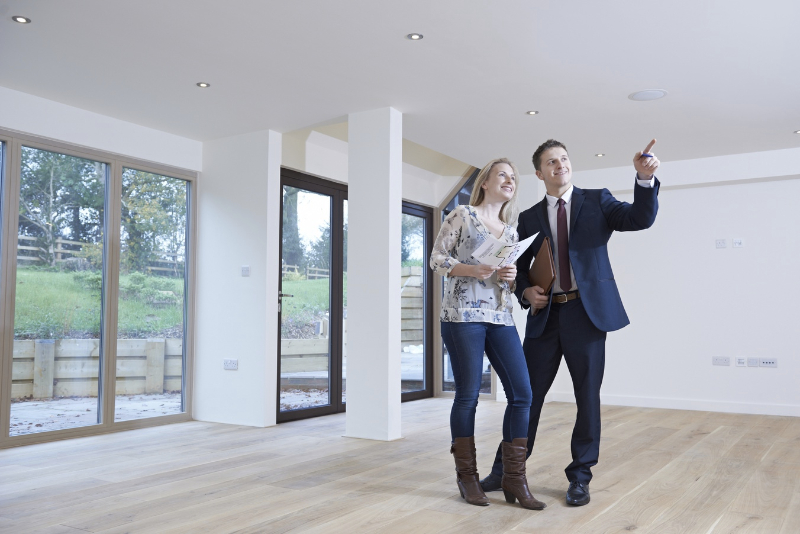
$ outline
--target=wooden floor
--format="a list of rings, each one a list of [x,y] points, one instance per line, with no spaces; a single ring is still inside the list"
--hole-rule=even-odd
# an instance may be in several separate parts
[[[528,476],[533,493],[548,504],[544,511],[529,511],[504,502],[501,491],[490,493],[491,507],[468,506],[458,495],[449,448],[449,399],[431,399],[403,404],[403,439],[390,443],[344,438],[344,415],[328,416],[264,429],[194,422],[4,450],[0,450],[0,533],[150,532],[155,533],[273,533],[296,532],[343,533],[609,533],[616,532],[731,533],[757,532],[768,534],[800,532],[800,418],[740,415],[608,406],[603,409],[603,437],[600,461],[591,484],[591,503],[583,507],[567,507],[563,501],[567,483],[562,469],[569,463],[569,441],[575,413],[573,404],[552,403],[545,406],[534,456],[528,461]],[[476,429],[480,469],[486,474],[498,440],[503,404],[487,400],[479,405]]]

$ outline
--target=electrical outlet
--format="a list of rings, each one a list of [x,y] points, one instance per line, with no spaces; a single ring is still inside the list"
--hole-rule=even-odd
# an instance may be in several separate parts
[[[223,366],[224,370],[238,370],[238,359],[224,359],[223,362]]]
[[[760,366],[763,367],[768,367],[777,368],[777,359],[775,358],[761,358],[760,361]]]
[[[735,358],[736,366],[746,366],[747,364],[747,359],[744,357],[737,357]]]
[[[715,241],[715,245],[717,249],[723,249],[727,247],[727,239],[716,239]]]
[[[747,359],[747,366],[750,367],[758,367],[759,365],[759,358],[750,357],[748,358]]]
[[[248,265],[245,265],[241,266],[241,276],[244,277],[249,277],[250,275],[250,266]]]
[[[743,248],[744,246],[744,240],[741,238],[733,238],[732,241],[732,247],[735,248]]]
[[[719,366],[730,366],[730,357],[718,356],[714,356],[716,357],[712,357],[712,365]]]

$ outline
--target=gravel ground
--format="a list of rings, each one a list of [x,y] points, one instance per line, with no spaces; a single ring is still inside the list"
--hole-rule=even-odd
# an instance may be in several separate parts
[[[281,411],[293,410],[310,407],[328,405],[328,389],[321,390],[317,389],[304,390],[298,389],[283,389],[282,387],[280,394]]]
[[[11,416],[10,435],[17,435],[73,428],[97,424],[98,397],[71,397],[46,400],[28,400],[11,402]],[[148,395],[121,395],[116,398],[115,420],[120,421],[181,413],[181,397],[180,392]]]

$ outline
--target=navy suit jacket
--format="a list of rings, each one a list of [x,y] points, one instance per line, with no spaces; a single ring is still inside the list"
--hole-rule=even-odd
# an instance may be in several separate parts
[[[574,186],[571,203],[569,246],[569,256],[583,305],[590,319],[597,328],[606,332],[617,330],[629,324],[614,277],[608,254],[607,244],[614,231],[634,231],[648,228],[654,223],[658,208],[657,194],[661,183],[656,179],[652,189],[635,185],[633,204],[616,200],[607,189],[580,189]],[[519,257],[515,292],[523,308],[528,309],[531,304],[525,304],[522,299],[523,291],[531,285],[527,277],[530,264],[546,236],[553,240],[548,218],[546,198],[520,214],[517,227],[520,241],[538,232],[539,234],[530,247]],[[537,338],[544,330],[552,302],[534,316],[527,314],[526,337]]]

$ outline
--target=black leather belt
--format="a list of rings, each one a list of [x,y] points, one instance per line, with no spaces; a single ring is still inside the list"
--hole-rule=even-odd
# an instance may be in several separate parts
[[[571,292],[565,293],[554,294],[552,298],[552,302],[555,303],[562,304],[567,302],[573,300],[580,298],[579,291],[576,290]]]

